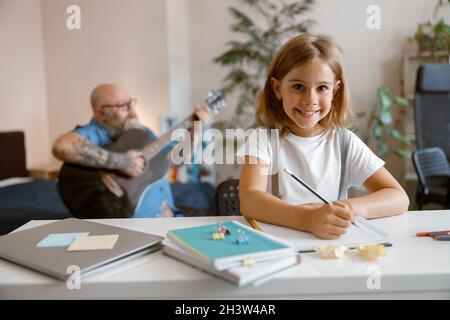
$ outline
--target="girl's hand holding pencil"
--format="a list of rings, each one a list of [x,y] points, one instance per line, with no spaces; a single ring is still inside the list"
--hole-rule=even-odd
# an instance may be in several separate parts
[[[347,205],[346,205],[341,202],[336,202],[332,204],[302,205],[303,209],[307,209],[309,211],[307,215],[307,224],[308,231],[320,238],[330,240],[339,238],[341,235],[345,234],[346,230],[351,224],[354,218],[354,217]]]
[[[325,203],[324,205],[314,204],[300,205],[299,207],[310,210],[307,215],[307,220],[308,232],[310,232],[322,239],[338,239],[354,221],[354,216],[350,209],[349,205],[342,201],[335,201],[331,203],[324,198],[289,170],[284,167],[284,172],[288,174],[300,184],[302,185],[317,197]]]

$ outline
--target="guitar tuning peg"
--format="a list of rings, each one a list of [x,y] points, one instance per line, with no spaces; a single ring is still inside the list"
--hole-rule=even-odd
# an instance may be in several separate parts
[[[205,101],[208,105],[214,114],[217,115],[220,110],[221,109],[226,105],[226,101],[224,93],[220,90],[212,90],[208,93],[207,97]]]

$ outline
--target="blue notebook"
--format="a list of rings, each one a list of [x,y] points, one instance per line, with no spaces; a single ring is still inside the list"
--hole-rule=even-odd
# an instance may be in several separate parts
[[[236,221],[229,221],[222,224],[231,232],[225,236],[223,240],[214,240],[212,236],[219,224],[211,224],[202,226],[170,230],[166,235],[178,245],[206,263],[222,270],[244,263],[255,263],[261,261],[269,260],[296,254],[292,245],[280,239],[258,231],[248,227]],[[248,243],[244,244],[238,244],[239,230],[244,231],[245,235],[248,239]]]

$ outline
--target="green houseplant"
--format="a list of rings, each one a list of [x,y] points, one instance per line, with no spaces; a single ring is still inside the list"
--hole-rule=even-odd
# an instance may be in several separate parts
[[[240,0],[248,8],[247,13],[235,7],[230,7],[229,11],[234,20],[230,28],[240,40],[232,40],[227,43],[227,50],[215,58],[214,62],[229,69],[227,74],[223,81],[222,91],[227,95],[233,93],[237,95],[237,103],[234,118],[230,121],[215,123],[217,128],[247,127],[246,119],[251,118],[253,121],[255,98],[262,87],[265,76],[266,70],[279,46],[289,37],[303,33],[307,33],[311,26],[315,24],[314,20],[307,19],[301,20],[301,16],[310,11],[316,0],[306,0],[291,2],[280,0]]]
[[[442,19],[437,22],[433,23],[429,21],[425,23],[419,23],[415,35],[415,39],[418,43],[419,51],[431,51],[434,55],[438,51],[445,51],[449,52],[450,48],[450,26],[446,24],[444,20]]]
[[[426,22],[422,22],[417,25],[417,28],[413,39],[417,42],[419,52],[427,51],[431,52],[433,57],[435,57],[438,51],[442,51],[446,52],[450,55],[450,27],[444,19],[444,18],[437,19],[438,13],[448,5],[450,5],[450,0],[438,0],[434,11],[433,18]]]
[[[370,112],[367,121],[367,130],[363,138],[364,142],[367,144],[371,136],[374,138],[379,155],[384,157],[390,154],[394,154],[401,157],[411,159],[414,137],[407,137],[398,130],[398,120],[404,117],[410,107],[409,101],[403,97],[392,95],[387,88],[383,87],[377,90],[377,102],[371,106]],[[361,112],[358,116],[362,117],[366,114]]]

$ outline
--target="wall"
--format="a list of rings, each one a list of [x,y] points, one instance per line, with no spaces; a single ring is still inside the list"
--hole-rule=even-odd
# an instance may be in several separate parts
[[[128,0],[80,0],[76,2],[81,9],[81,30],[68,30],[65,23],[68,16],[65,9],[74,1],[60,0],[43,0],[43,25],[47,67],[47,90],[49,108],[50,137],[52,141],[59,135],[72,129],[75,124],[85,124],[90,120],[92,113],[89,101],[90,91],[99,83],[116,83],[124,85],[132,96],[138,99],[137,111],[142,121],[155,131],[159,132],[159,115],[169,110],[169,93],[168,54],[166,18],[166,3],[162,0]]]
[[[39,1],[31,0],[0,0],[0,95],[1,99],[0,110],[0,131],[23,130],[25,134],[27,154],[27,164],[29,168],[47,163],[50,159],[50,152],[46,90],[44,55],[41,21],[41,9]]]
[[[196,105],[199,101],[203,101],[208,91],[220,88],[223,77],[225,77],[227,70],[222,68],[218,65],[213,63],[213,59],[226,50],[226,42],[236,37],[235,35],[230,32],[230,26],[233,21],[228,11],[228,7],[238,5],[242,6],[238,0],[209,1],[207,0],[191,0],[192,4],[189,9],[190,33],[190,59],[191,73],[190,77],[191,89],[191,105]],[[234,101],[233,97],[227,97],[228,106],[217,117],[217,119],[226,119],[232,115],[234,111]]]
[[[168,66],[169,80],[170,102],[170,110],[169,114],[176,117],[178,121],[182,120],[192,112],[191,99],[191,88],[190,77],[191,73],[190,66],[190,40],[189,31],[190,29],[188,12],[189,4],[189,0],[166,0],[168,51]]]

